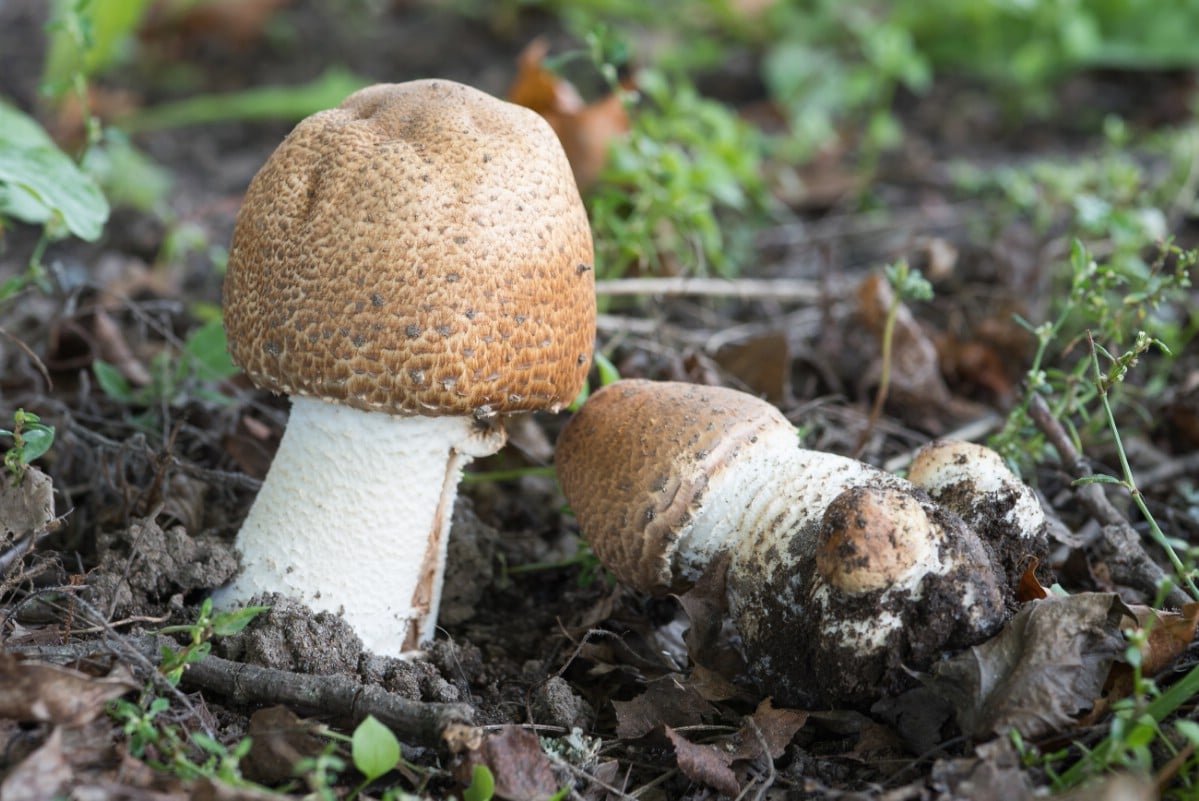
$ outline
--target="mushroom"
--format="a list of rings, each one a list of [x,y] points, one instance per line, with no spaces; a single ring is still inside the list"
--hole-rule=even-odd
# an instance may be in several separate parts
[[[1041,561],[1048,553],[1047,519],[1035,492],[1011,472],[1000,455],[992,449],[976,443],[953,440],[937,440],[923,447],[916,455],[908,470],[908,479],[927,491],[937,503],[955,512],[993,549],[1011,584],[1015,585],[1034,560]]]
[[[595,392],[565,427],[557,443],[556,462],[562,489],[597,558],[621,581],[639,591],[661,594],[690,587],[722,551],[729,554],[726,583],[730,613],[740,633],[751,673],[781,702],[801,704],[862,704],[910,679],[910,670],[928,667],[947,648],[966,647],[992,634],[1004,620],[1009,593],[987,549],[961,517],[938,504],[911,482],[847,457],[800,448],[794,426],[771,404],[731,389],[678,383],[623,380]]]
[[[291,417],[268,475],[236,539],[244,567],[234,582],[215,593],[219,605],[239,604],[260,593],[279,592],[317,609],[342,613],[372,653],[394,656],[432,638],[437,618],[451,512],[462,467],[471,459],[496,452],[506,440],[497,415],[536,410],[558,410],[578,396],[589,368],[595,329],[593,250],[589,224],[566,157],[550,127],[539,114],[443,79],[371,86],[300,122],[253,178],[236,222],[225,285],[225,323],[232,357],[256,386],[291,396]]]

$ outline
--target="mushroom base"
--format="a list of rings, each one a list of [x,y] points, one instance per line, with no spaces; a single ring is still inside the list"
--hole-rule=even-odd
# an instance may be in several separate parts
[[[438,612],[451,513],[461,470],[471,458],[495,452],[505,443],[501,428],[480,429],[478,422],[466,417],[402,417],[362,411],[305,397],[295,397],[288,425],[267,477],[236,539],[243,569],[234,582],[213,594],[217,606],[232,607],[262,593],[277,592],[296,599],[316,610],[341,614],[362,640],[366,650],[392,657],[432,638]]]

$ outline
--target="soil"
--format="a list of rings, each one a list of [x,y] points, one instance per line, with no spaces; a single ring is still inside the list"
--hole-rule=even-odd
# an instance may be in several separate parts
[[[741,789],[762,798],[961,798],[980,786],[1020,794],[1047,782],[994,742],[977,750],[947,726],[933,753],[915,754],[868,708],[777,710],[738,666],[736,633],[702,616],[722,613],[705,583],[689,596],[654,599],[620,587],[581,559],[577,526],[552,478],[535,475],[464,483],[454,515],[441,636],[421,659],[391,660],[367,654],[342,620],[277,597],[243,632],[215,639],[214,657],[292,674],[346,677],[451,715],[463,704],[480,730],[455,747],[412,736],[405,754],[413,763],[387,781],[438,798],[458,793],[480,759],[500,777],[503,798],[543,797],[568,784],[575,798],[704,799]],[[45,489],[0,493],[0,641],[5,651],[71,662],[92,677],[127,662],[143,683],[153,671],[129,653],[156,653],[154,631],[195,622],[204,596],[238,569],[232,542],[286,423],[286,404],[236,378],[220,388],[233,402],[217,403],[186,386],[159,404],[130,409],[100,392],[90,367],[98,358],[134,370],[177,345],[196,324],[199,304],[219,304],[221,277],[207,248],[226,246],[245,185],[291,126],[274,122],[224,122],[138,134],[136,144],[173,177],[166,210],[116,210],[101,241],[54,243],[45,254],[53,286],[0,309],[0,427],[22,406],[56,427],[55,447],[39,463],[53,481],[56,521],[47,522]],[[1016,219],[991,238],[974,236],[969,204],[953,197],[944,173],[951,156],[996,164],[1050,151],[1075,155],[1094,143],[1077,109],[1108,107],[1145,127],[1178,117],[1166,94],[1187,98],[1187,75],[1082,75],[1061,89],[1061,113],[1041,126],[998,125],[999,109],[968,86],[939,87],[932,96],[898,100],[909,139],[882,164],[873,196],[895,211],[881,223],[836,193],[798,205],[758,234],[749,278],[811,279],[849,286],[900,254],[933,272],[952,250],[954,260],[925,313],[939,334],[961,343],[951,357],[932,349],[934,379],[897,377],[892,401],[864,447],[863,458],[884,465],[931,439],[1006,410],[1017,396],[1032,342],[1006,322],[1013,311],[1044,320],[1051,265],[1065,253],[1061,238]],[[523,46],[539,34],[563,50],[572,43],[551,18],[525,12],[501,27],[422,3],[332,3],[285,2],[264,35],[242,39],[223,28],[164,28],[145,44],[152,57],[102,80],[101,89],[132,91],[146,107],[182,96],[309,81],[334,64],[378,82],[441,76],[504,95]],[[852,291],[832,290],[820,309],[779,299],[677,298],[612,305],[600,343],[625,376],[728,384],[766,395],[808,432],[808,446],[849,454],[867,421],[877,379],[878,345]],[[63,730],[62,789],[92,787],[90,798],[254,798],[253,790],[215,790],[206,780],[147,769],[154,756],[133,758],[130,732],[101,715],[82,725],[57,727],[44,718],[0,726],[0,782]],[[1069,475],[1048,468],[1035,479],[1059,535],[1051,567],[1075,590],[1118,590],[1128,601],[1152,601],[1150,589],[1119,584],[1080,544],[1102,538],[1069,489]],[[1196,354],[1180,359],[1174,392],[1144,399],[1146,418],[1164,421],[1136,439],[1139,468],[1167,470],[1194,449]],[[34,0],[0,2],[0,95],[37,110],[45,4]],[[249,716],[271,699],[244,702],[185,681],[186,697],[171,712],[186,731],[210,730],[229,745],[256,729]],[[546,415],[523,422],[514,446],[473,466],[479,472],[545,465],[563,419]],[[1179,537],[1199,535],[1199,527],[1169,478],[1148,488],[1150,499]],[[757,83],[732,70],[700,81],[725,102],[750,110],[763,100]],[[0,282],[25,269],[39,232],[18,224],[3,232]],[[350,731],[351,712],[292,702],[293,711]],[[206,246],[166,259],[167,236],[184,228]],[[257,752],[256,775],[302,795]],[[833,186],[853,169],[834,155],[829,167]],[[544,734],[551,760],[522,736]],[[1177,233],[1184,247],[1195,233],[1184,221]],[[737,356],[709,344],[735,342]],[[629,321],[653,320],[652,335]],[[339,793],[357,783],[349,770]]]

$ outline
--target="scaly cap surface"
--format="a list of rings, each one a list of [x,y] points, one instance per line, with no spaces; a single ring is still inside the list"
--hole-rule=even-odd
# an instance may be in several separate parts
[[[561,407],[574,399],[585,380],[593,348],[595,316],[593,250],[588,221],[568,163],[551,128],[535,113],[448,80],[373,85],[352,95],[338,108],[315,114],[298,124],[252,181],[236,223],[225,286],[225,321],[231,354],[256,385],[282,393],[309,395],[370,411],[431,415],[508,412]]]
[[[794,428],[775,407],[750,395],[730,389],[672,382],[621,380],[594,393],[563,430],[556,447],[556,465],[560,483],[583,532],[600,561],[627,585],[644,592],[664,592],[679,584],[675,554],[682,533],[695,518],[711,486],[719,482],[725,491],[735,491],[736,479],[721,476],[736,462],[752,458],[755,443],[766,436],[784,436],[798,445]]]

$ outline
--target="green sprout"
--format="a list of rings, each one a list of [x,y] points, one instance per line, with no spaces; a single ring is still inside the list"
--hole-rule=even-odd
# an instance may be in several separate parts
[[[5,452],[4,464],[13,477],[15,483],[19,483],[32,462],[46,453],[53,444],[56,428],[42,423],[39,416],[19,408],[13,415],[13,428],[9,430],[0,429],[0,436],[9,437],[14,444]]]

